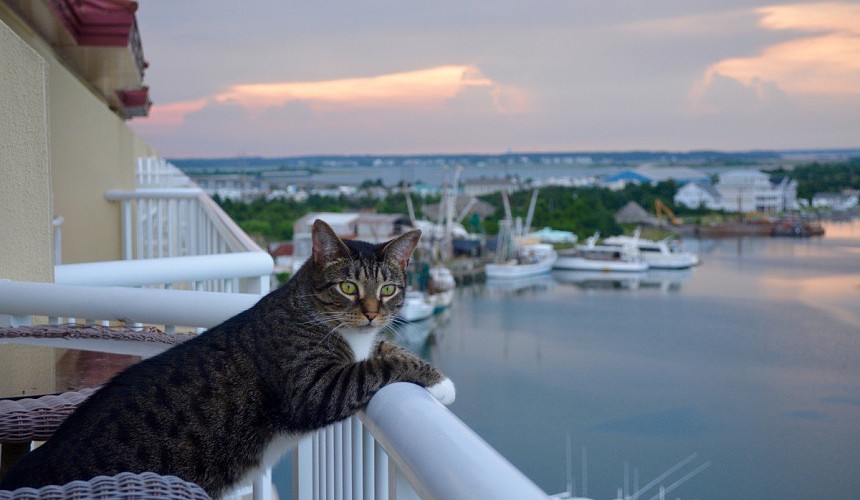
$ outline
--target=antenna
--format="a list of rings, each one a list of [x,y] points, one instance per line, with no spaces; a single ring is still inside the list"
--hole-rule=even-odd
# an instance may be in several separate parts
[[[567,432],[566,437],[566,451],[567,471],[566,469],[567,488],[566,490],[571,498],[573,495],[573,488],[574,490],[573,482],[572,459],[572,450],[571,437],[570,432]]]
[[[634,493],[634,496],[638,497],[642,493],[646,491],[654,486],[660,482],[668,476],[682,467],[697,457],[697,453],[694,453],[689,456],[657,477],[642,488]]]
[[[666,493],[667,493],[678,487],[711,465],[711,462],[706,462],[673,483],[667,487],[664,487],[661,485],[659,494],[654,496],[649,500],[655,500],[659,497],[662,499]]]
[[[584,445],[582,448],[582,493],[583,497],[587,497],[587,450]]]

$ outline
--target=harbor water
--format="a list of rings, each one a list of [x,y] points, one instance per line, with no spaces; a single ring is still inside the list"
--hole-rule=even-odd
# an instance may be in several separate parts
[[[802,239],[758,238],[686,241],[684,245],[700,254],[703,264],[689,271],[651,272],[636,279],[556,273],[522,282],[476,284],[459,289],[453,307],[434,320],[428,342],[412,338],[412,347],[444,370],[456,382],[459,395],[450,409],[548,493],[564,491],[567,469],[565,438],[571,436],[575,490],[597,500],[615,498],[619,491],[631,493],[691,455],[684,467],[661,482],[666,486],[698,467],[702,470],[667,494],[667,498],[734,499],[740,498],[855,499],[860,489],[860,265],[860,222],[828,223],[824,238]],[[649,498],[658,493],[656,485],[640,497]]]

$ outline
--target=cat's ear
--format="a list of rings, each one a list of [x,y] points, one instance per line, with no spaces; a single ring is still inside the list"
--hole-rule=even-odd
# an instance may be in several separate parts
[[[316,219],[313,225],[312,234],[313,260],[320,266],[324,266],[338,258],[350,258],[350,251],[329,225],[320,219]]]
[[[389,259],[397,263],[401,268],[405,269],[414,250],[419,242],[421,234],[421,230],[410,230],[387,243],[382,250],[386,259]]]

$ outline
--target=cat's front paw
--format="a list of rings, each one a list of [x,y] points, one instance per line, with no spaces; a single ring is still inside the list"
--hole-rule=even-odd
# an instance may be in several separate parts
[[[456,393],[455,387],[452,381],[446,377],[440,382],[426,388],[428,392],[444,405],[450,405],[455,401]]]

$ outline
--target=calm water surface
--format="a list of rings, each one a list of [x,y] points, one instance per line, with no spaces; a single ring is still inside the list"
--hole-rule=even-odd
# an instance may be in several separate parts
[[[667,486],[706,462],[711,466],[670,493],[667,498],[738,499],[839,499],[858,498],[860,480],[860,222],[828,225],[825,238],[799,240],[771,238],[686,242],[705,262],[689,272],[653,274],[639,282],[589,280],[583,283],[576,274],[557,274],[514,286],[477,285],[460,289],[454,305],[437,323],[428,345],[415,346],[456,381],[459,396],[450,409],[548,493],[565,489],[565,435],[571,434],[577,493],[582,492],[581,449],[587,447],[587,495],[596,499],[612,499],[625,484],[625,463],[629,489],[634,486],[634,470],[640,487],[695,452],[698,456],[663,483]]]

